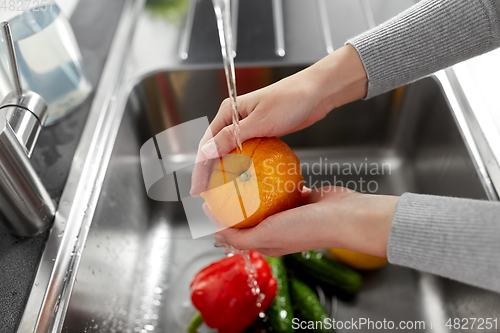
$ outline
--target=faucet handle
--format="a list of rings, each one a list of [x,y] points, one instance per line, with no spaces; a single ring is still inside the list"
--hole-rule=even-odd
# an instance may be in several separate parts
[[[4,40],[7,51],[8,60],[13,82],[14,86],[15,92],[19,96],[23,94],[20,78],[17,60],[15,52],[14,44],[11,29],[9,23],[5,21],[1,23],[0,22],[0,26]]]
[[[23,91],[19,73],[18,63],[17,61],[12,34],[9,22],[5,21],[0,23],[0,27],[6,47],[8,60],[13,83],[14,88],[14,92],[9,93],[3,100],[1,108],[8,106],[20,107],[29,111],[37,118],[42,127],[48,115],[47,110],[47,104],[41,96],[31,91]]]

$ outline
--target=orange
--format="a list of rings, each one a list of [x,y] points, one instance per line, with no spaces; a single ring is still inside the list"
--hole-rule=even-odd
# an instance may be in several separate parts
[[[386,258],[374,256],[345,249],[331,248],[330,251],[335,258],[341,262],[347,265],[360,270],[369,270],[378,268],[388,263]]]
[[[255,226],[271,215],[298,206],[304,181],[301,174],[300,161],[292,150],[278,138],[255,138],[242,143],[242,155],[234,150],[213,164],[207,188],[201,195],[207,203],[212,214],[224,225],[239,228],[247,228]]]

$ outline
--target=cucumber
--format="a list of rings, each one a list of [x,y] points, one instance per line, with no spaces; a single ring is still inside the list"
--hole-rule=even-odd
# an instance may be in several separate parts
[[[273,302],[266,312],[273,332],[282,333],[290,333],[295,331],[292,326],[293,314],[293,310],[289,290],[287,274],[285,266],[282,260],[278,258],[267,257],[266,259],[270,266],[273,275],[277,282],[277,293]]]
[[[319,299],[315,292],[306,284],[296,278],[290,278],[290,292],[292,301],[296,316],[304,322],[307,322],[308,326],[307,329],[317,332],[336,332],[332,327],[332,320],[329,321],[329,315],[321,304]],[[308,325],[313,325],[312,328]]]
[[[345,266],[338,262],[328,258],[318,251],[303,251],[305,252],[291,254],[285,256],[285,262],[287,266],[295,270],[297,274],[304,276],[308,279],[310,279],[324,287],[343,292],[348,295],[352,295],[356,293],[360,290],[362,281],[361,275],[357,272]]]
[[[200,312],[196,312],[196,313],[191,320],[191,321],[188,327],[188,333],[196,333],[200,325],[204,322]]]

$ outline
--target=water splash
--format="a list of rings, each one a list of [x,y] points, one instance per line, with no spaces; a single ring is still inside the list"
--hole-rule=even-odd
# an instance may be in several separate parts
[[[257,296],[256,303],[257,307],[261,307],[263,301],[265,297],[265,294],[261,292],[260,288],[257,281],[257,277],[258,275],[255,266],[251,261],[250,252],[249,250],[239,250],[230,245],[224,245],[225,249],[224,252],[229,256],[240,255],[244,258],[245,262],[245,270],[248,275],[247,284],[251,291],[254,296]]]

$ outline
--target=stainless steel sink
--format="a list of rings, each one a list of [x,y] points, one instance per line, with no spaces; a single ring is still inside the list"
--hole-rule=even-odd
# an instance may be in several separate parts
[[[189,301],[189,284],[196,271],[224,254],[222,250],[214,248],[212,236],[192,240],[181,202],[159,202],[148,199],[142,177],[139,150],[143,143],[156,134],[172,126],[203,116],[212,119],[226,94],[223,70],[218,68],[155,72],[142,78],[130,93],[81,260],[64,323],[62,332],[185,332],[189,318],[194,313]],[[324,185],[335,180],[358,190],[361,177],[365,182],[365,192],[400,195],[405,191],[482,199],[488,199],[487,181],[478,171],[477,161],[470,154],[471,148],[463,138],[463,131],[457,122],[437,79],[430,77],[398,90],[367,101],[357,101],[333,111],[322,121],[307,129],[282,137],[296,152],[304,166],[304,171],[315,163],[333,162],[338,164],[338,169],[316,176],[313,168],[303,175],[309,184]],[[500,311],[500,295],[443,278],[401,267],[389,265],[379,270],[364,274],[364,286],[358,297],[349,302],[337,301],[335,319],[348,320],[361,317],[376,320],[423,320],[426,327],[416,331],[449,332],[444,324],[448,318],[498,318]],[[240,93],[259,88],[298,71],[302,67],[262,67],[238,69]],[[384,174],[343,175],[344,167],[364,164],[386,165]]]

